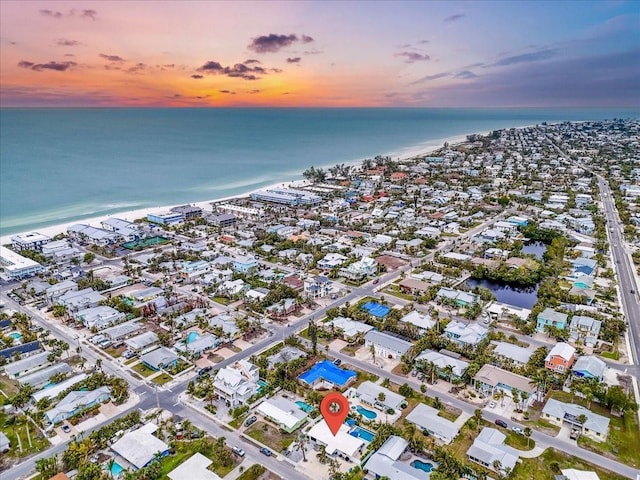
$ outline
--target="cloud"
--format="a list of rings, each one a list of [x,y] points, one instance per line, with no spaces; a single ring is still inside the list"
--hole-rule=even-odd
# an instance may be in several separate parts
[[[66,70],[77,65],[77,63],[72,61],[59,62],[51,61],[47,63],[36,63],[28,61],[22,61],[18,62],[18,66],[22,68],[29,69],[40,72],[40,71],[47,70],[59,71],[61,72]]]
[[[287,35],[283,34],[275,34],[271,33],[271,34],[259,36],[252,39],[251,43],[246,47],[257,53],[263,54],[264,53],[274,53],[285,47],[289,46],[296,42],[300,42],[304,44],[310,43],[315,40],[311,37],[306,35],[302,35],[299,37],[295,34],[291,34]]]
[[[49,10],[50,9],[43,9],[39,10],[39,12],[41,16],[43,16],[58,19],[62,18],[64,16],[62,12]]]
[[[131,73],[133,74],[141,72],[145,70],[146,69],[146,65],[143,63],[136,63],[136,65],[132,66],[131,67],[127,69],[127,73]]]
[[[422,45],[431,43],[430,42],[430,40],[422,39],[424,40],[419,40],[417,43],[417,44]]]
[[[478,76],[469,70],[464,70],[454,75],[454,78],[459,79],[470,79],[477,78]]]
[[[83,18],[87,18],[93,20],[97,20],[97,11],[90,9],[85,9],[81,11],[81,13],[80,17]]]
[[[262,90],[258,89],[253,89],[255,90],[251,90],[246,93],[250,94],[256,94],[261,93]]]
[[[303,51],[303,54],[308,55],[316,55],[324,53],[324,51],[316,49],[311,50]]]
[[[286,60],[287,63],[300,63],[302,59],[300,58],[302,57],[288,57]]]
[[[547,49],[543,49],[535,52],[527,53],[505,57],[490,65],[486,65],[484,68],[499,66],[508,66],[521,63],[526,63],[535,62],[548,59],[558,54],[558,49],[554,48],[549,48]]]
[[[111,55],[100,53],[99,56],[100,57],[107,60],[111,62],[123,62],[126,60],[125,59],[117,55]]]
[[[413,84],[413,85],[422,83],[435,80],[446,77],[450,76],[450,74],[446,72],[425,76],[411,83]]]
[[[244,62],[242,62],[246,65],[255,64],[261,64],[261,62],[259,60],[255,59],[248,59]]]
[[[196,69],[197,72],[218,75],[224,75],[233,78],[241,78],[245,80],[257,80],[268,73],[267,69],[257,65],[255,60],[249,60],[243,63],[238,63],[231,66],[224,66],[216,61],[209,61]],[[270,69],[273,73],[276,69]]]
[[[399,58],[405,58],[405,63],[413,63],[417,61],[423,61],[430,60],[430,56],[427,54],[422,54],[415,52],[410,52],[407,51],[394,54],[394,57]]]
[[[198,74],[195,74],[191,75],[191,78],[196,79],[202,79],[205,77],[202,75]]]
[[[449,16],[444,19],[445,22],[453,22],[461,19],[465,17],[465,14],[456,14]]]
[[[82,43],[76,40],[60,38],[56,40],[56,45],[59,46],[66,46],[64,47],[77,46],[82,45]]]
[[[237,93],[235,91],[225,90],[219,90],[219,93],[234,95]]]

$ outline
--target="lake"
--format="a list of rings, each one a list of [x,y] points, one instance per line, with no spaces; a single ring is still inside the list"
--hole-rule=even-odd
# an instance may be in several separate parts
[[[537,297],[538,285],[530,287],[513,287],[501,282],[496,282],[484,279],[480,280],[471,278],[465,282],[471,288],[478,286],[485,288],[491,291],[499,302],[527,309],[531,309],[537,301]]]
[[[542,259],[542,257],[548,246],[544,243],[539,241],[533,241],[535,242],[530,242],[524,245],[522,249],[522,253],[533,255],[538,259]]]

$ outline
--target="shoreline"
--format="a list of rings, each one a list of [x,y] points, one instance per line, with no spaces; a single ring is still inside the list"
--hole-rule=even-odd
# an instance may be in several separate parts
[[[232,195],[194,202],[184,202],[179,204],[159,206],[153,206],[101,215],[69,221],[8,234],[0,236],[0,245],[11,244],[11,237],[35,231],[48,236],[53,237],[61,233],[67,234],[67,228],[77,223],[99,226],[100,222],[110,218],[118,218],[129,221],[141,218],[146,218],[148,214],[155,214],[165,212],[176,206],[185,205],[195,205],[211,213],[211,203],[249,197],[254,192],[278,186],[286,186],[290,188],[295,188],[308,184],[307,180],[283,180],[266,186]],[[475,132],[456,135],[440,139],[428,140],[421,143],[405,147],[397,151],[379,155],[390,157],[398,162],[405,162],[419,156],[426,156],[440,149],[446,143],[452,146],[464,143],[467,136],[473,134],[485,136],[491,132]],[[350,166],[359,166],[366,157],[355,160],[340,162]],[[336,162],[316,166],[324,169],[334,166]],[[534,125],[530,124],[506,128],[526,128]]]

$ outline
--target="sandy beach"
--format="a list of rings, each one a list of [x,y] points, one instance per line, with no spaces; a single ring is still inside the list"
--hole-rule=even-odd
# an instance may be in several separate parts
[[[68,227],[78,223],[87,224],[98,227],[103,220],[114,217],[129,221],[144,218],[150,213],[155,214],[165,212],[178,205],[150,207],[97,216],[80,220],[66,222],[45,227],[38,228],[36,232],[53,237],[61,233],[66,233]],[[465,142],[468,134],[464,134],[441,139],[430,140],[420,144],[411,146],[396,152],[391,152],[383,155],[398,161],[406,161],[419,156],[427,155],[441,148],[445,142],[453,146]],[[249,197],[253,192],[278,186],[286,186],[292,188],[302,187],[310,182],[304,180],[284,180],[265,187],[236,195],[211,199],[206,201],[188,203],[199,207],[208,212],[212,211],[211,203],[233,199]],[[14,234],[0,236],[0,244],[5,245],[11,243],[11,238]],[[346,165],[360,166],[364,159],[342,162]],[[335,162],[331,164],[318,166],[318,168],[327,168],[335,165]],[[513,128],[524,128],[525,126]],[[486,135],[491,132],[481,134]]]

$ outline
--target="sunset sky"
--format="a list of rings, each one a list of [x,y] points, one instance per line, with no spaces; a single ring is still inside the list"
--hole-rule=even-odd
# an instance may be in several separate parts
[[[566,2],[549,1],[401,2],[331,2],[116,1],[0,1],[0,106],[368,106],[636,106],[640,104],[640,1]]]

